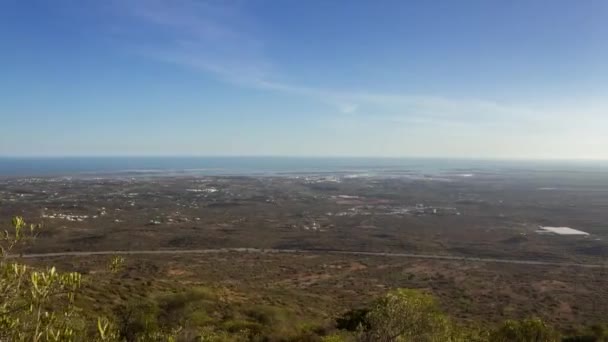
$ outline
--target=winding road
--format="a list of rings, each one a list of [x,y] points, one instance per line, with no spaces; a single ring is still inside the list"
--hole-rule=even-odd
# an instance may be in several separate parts
[[[24,258],[28,259],[62,257],[80,257],[106,255],[168,255],[228,253],[232,252],[241,253],[262,253],[311,254],[344,255],[401,258],[424,259],[470,262],[495,263],[499,263],[521,265],[531,265],[565,267],[596,268],[606,268],[608,265],[583,263],[532,260],[489,258],[469,257],[449,255],[437,255],[405,253],[376,252],[358,251],[326,250],[273,249],[243,248],[221,248],[219,249],[157,250],[132,250],[128,251],[122,250],[100,251],[78,251],[46,253],[37,253],[17,255],[10,255],[9,258]]]

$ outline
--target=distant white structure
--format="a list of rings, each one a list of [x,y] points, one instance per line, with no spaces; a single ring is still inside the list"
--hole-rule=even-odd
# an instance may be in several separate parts
[[[543,232],[549,232],[554,233],[560,235],[579,235],[586,236],[590,235],[589,233],[571,228],[567,227],[557,227],[541,226],[540,229]]]

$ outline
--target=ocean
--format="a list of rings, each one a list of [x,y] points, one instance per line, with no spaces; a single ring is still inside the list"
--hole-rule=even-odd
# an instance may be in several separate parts
[[[405,173],[436,174],[448,172],[534,171],[581,172],[581,171],[608,172],[608,161],[527,161],[429,158],[362,158],[340,157],[190,157],[0,157],[0,176],[10,177],[21,176],[63,176],[123,174],[139,175],[162,174],[225,175],[267,175],[325,173]]]

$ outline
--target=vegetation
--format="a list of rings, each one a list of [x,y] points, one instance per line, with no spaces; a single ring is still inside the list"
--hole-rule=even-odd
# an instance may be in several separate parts
[[[451,333],[447,318],[441,313],[433,297],[411,289],[398,289],[387,294],[377,301],[369,312],[366,317],[369,326],[362,340],[383,342],[396,341],[449,341]]]
[[[128,341],[267,341],[372,342],[466,342],[593,342],[608,341],[608,328],[600,325],[591,326],[576,336],[561,337],[558,332],[539,319],[509,320],[496,327],[462,326],[443,313],[434,297],[422,291],[410,289],[396,289],[388,292],[365,307],[351,310],[336,319],[333,325],[316,322],[302,322],[291,312],[279,306],[247,305],[231,299],[232,294],[196,285],[184,291],[151,294],[147,297],[129,300],[113,307],[111,317],[95,317],[79,306],[76,298],[85,286],[81,274],[75,272],[61,273],[53,267],[42,270],[13,261],[19,246],[32,240],[40,229],[39,225],[27,225],[21,217],[12,220],[12,229],[4,231],[0,240],[0,341]],[[113,257],[108,264],[107,274],[118,276],[125,265],[123,257]]]
[[[13,231],[4,230],[0,244],[0,339],[14,341],[67,341],[74,340],[76,335],[82,330],[83,326],[77,315],[77,311],[73,304],[75,295],[81,285],[81,275],[77,273],[58,273],[54,267],[44,270],[35,270],[25,265],[9,261],[10,254],[18,245],[33,239],[39,227],[34,225],[27,225],[21,217],[15,217],[12,222]]]

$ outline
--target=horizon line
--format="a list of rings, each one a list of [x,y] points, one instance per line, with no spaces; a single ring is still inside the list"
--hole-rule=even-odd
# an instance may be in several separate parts
[[[126,155],[114,155],[110,154],[96,155],[78,155],[0,155],[0,159],[87,159],[98,158],[102,159],[109,158],[254,158],[273,158],[296,159],[396,159],[417,159],[440,160],[459,160],[482,161],[528,161],[551,162],[608,162],[608,158],[601,158],[543,157],[513,157],[457,156],[459,157],[451,156],[384,156],[353,155],[247,155],[206,155],[182,154],[169,155],[165,154],[153,155],[140,154]]]

